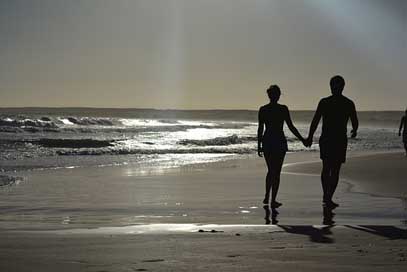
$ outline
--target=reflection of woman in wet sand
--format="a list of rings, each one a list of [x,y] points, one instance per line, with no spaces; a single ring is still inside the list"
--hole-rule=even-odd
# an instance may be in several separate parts
[[[404,146],[406,153],[406,157],[407,155],[407,110],[406,108],[405,115],[402,117],[399,130],[399,136],[401,136],[402,134]]]
[[[258,155],[261,156],[263,152],[266,161],[268,170],[266,178],[266,193],[262,204],[269,204],[270,190],[272,191],[271,206],[272,208],[276,208],[282,205],[282,204],[276,201],[276,198],[280,182],[280,175],[285,155],[288,149],[287,142],[283,129],[284,121],[295,136],[304,143],[304,139],[292,123],[288,107],[277,103],[281,94],[280,88],[276,85],[272,85],[267,91],[268,96],[270,100],[269,104],[262,106],[259,110],[258,121],[259,119],[258,134]],[[266,128],[265,132],[263,135],[264,124]]]

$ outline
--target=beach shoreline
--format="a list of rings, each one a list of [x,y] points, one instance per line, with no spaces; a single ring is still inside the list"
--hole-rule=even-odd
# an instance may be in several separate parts
[[[341,181],[336,195],[341,205],[331,216],[332,225],[324,224],[326,215],[321,206],[321,191],[318,172],[319,154],[315,152],[287,154],[279,196],[284,205],[280,208],[274,225],[267,225],[267,214],[261,205],[266,170],[264,160],[253,156],[213,163],[198,164],[143,173],[129,165],[120,166],[55,169],[24,172],[24,182],[3,188],[0,204],[2,216],[0,223],[0,270],[9,271],[201,271],[268,271],[271,267],[288,271],[384,271],[404,271],[407,265],[407,236],[406,225],[402,217],[406,215],[399,198],[390,197],[375,197],[372,192],[360,194],[346,182]],[[347,169],[355,163],[356,170],[380,159],[394,159],[402,153],[375,154],[351,154],[347,162]],[[352,174],[345,168],[343,173]],[[362,163],[357,158],[364,158]]]
[[[40,229],[92,228],[144,224],[170,223],[205,224],[264,224],[265,212],[262,208],[261,200],[264,193],[264,179],[266,172],[265,159],[252,156],[221,161],[145,171],[129,165],[98,167],[68,168],[23,172],[24,181],[3,189],[1,203],[3,217],[8,219],[0,222],[0,229]],[[404,160],[396,162],[401,153],[351,153],[344,168],[335,198],[342,206],[336,211],[337,224],[362,224],[403,225],[406,218],[404,195],[396,195],[385,192],[402,192],[402,177],[398,176],[384,191],[380,184],[380,180],[354,179],[352,175],[356,173],[367,173],[362,168],[376,166],[378,160],[394,161],[389,165],[403,167]],[[320,172],[319,152],[299,152],[288,154],[283,169],[279,198],[284,204],[280,211],[279,219],[281,224],[304,224],[317,225],[324,221],[321,203]],[[377,187],[382,191],[374,191]]]

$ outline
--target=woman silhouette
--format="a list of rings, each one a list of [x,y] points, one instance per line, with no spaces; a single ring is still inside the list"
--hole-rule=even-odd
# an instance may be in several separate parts
[[[403,135],[403,142],[406,154],[406,158],[407,156],[407,110],[406,108],[405,114],[402,118],[400,123],[399,132],[399,136]]]
[[[270,188],[272,192],[271,204],[270,202],[271,208],[276,208],[283,205],[275,200],[278,192],[280,181],[280,175],[285,155],[288,149],[287,142],[283,129],[284,123],[285,122],[290,130],[298,139],[304,143],[305,140],[294,126],[291,119],[288,107],[277,103],[281,95],[280,88],[276,85],[272,85],[267,89],[267,93],[270,100],[270,103],[260,107],[258,117],[259,124],[258,129],[258,154],[261,158],[263,152],[268,170],[266,178],[266,193],[262,204],[268,204],[270,196]],[[264,124],[266,128],[265,132],[263,135]]]

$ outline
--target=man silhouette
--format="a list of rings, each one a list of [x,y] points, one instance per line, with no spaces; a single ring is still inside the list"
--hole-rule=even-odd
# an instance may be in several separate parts
[[[306,146],[311,146],[313,140],[313,136],[318,126],[320,120],[322,117],[322,132],[319,140],[320,152],[320,157],[323,163],[321,178],[323,193],[323,206],[333,209],[340,206],[331,200],[333,196],[339,181],[339,175],[342,163],[346,161],[347,139],[347,124],[350,117],[352,125],[351,137],[355,138],[357,134],[358,122],[355,106],[352,100],[342,95],[345,84],[344,80],[341,76],[337,75],[330,79],[331,96],[321,99],[319,103],[310,127],[309,135],[306,141]]]

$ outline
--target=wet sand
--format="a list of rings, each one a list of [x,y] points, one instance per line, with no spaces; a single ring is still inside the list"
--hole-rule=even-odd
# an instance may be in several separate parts
[[[1,215],[0,228],[4,230],[27,229],[34,230],[76,228],[93,228],[111,226],[123,226],[137,224],[161,223],[252,224],[265,224],[265,212],[262,207],[264,192],[265,164],[262,158],[251,157],[246,159],[240,159],[173,169],[162,169],[158,172],[146,173],[141,169],[134,169],[131,165],[114,167],[102,167],[48,170],[28,172],[24,182],[1,191],[0,203]],[[325,220],[321,202],[321,188],[319,176],[311,171],[318,163],[305,164],[304,161],[318,161],[318,153],[289,154],[285,162],[290,166],[284,167],[278,199],[284,204],[279,210],[278,221],[282,224],[320,224]],[[353,192],[356,183],[341,181],[334,199],[342,205],[336,212],[335,221],[339,224],[367,224],[400,225],[405,213],[403,201],[397,198],[375,196]]]
[[[403,194],[402,171],[405,160],[400,153],[350,157],[344,169],[345,180],[341,180],[335,199],[342,205],[328,216],[337,226],[319,226],[328,219],[321,206],[318,153],[288,154],[278,199],[284,203],[277,216],[278,226],[266,225],[266,213],[261,204],[264,188],[265,165],[261,157],[174,169],[165,169],[147,173],[129,166],[49,170],[26,173],[26,181],[1,191],[0,204],[0,271],[241,271],[266,271],[275,268],[290,271],[404,271],[406,267],[406,216],[405,203],[400,198]],[[384,187],[380,184],[382,169],[395,165],[391,179]],[[374,167],[378,174],[368,170]]]
[[[370,194],[390,197],[407,198],[407,159],[402,152],[391,153],[382,153],[362,155],[360,154],[355,155],[347,159],[347,162],[343,165],[341,173],[341,179],[351,182],[356,187],[352,190]],[[301,173],[314,175],[319,175],[321,167],[321,162],[307,162],[288,165],[284,168],[285,172]]]

